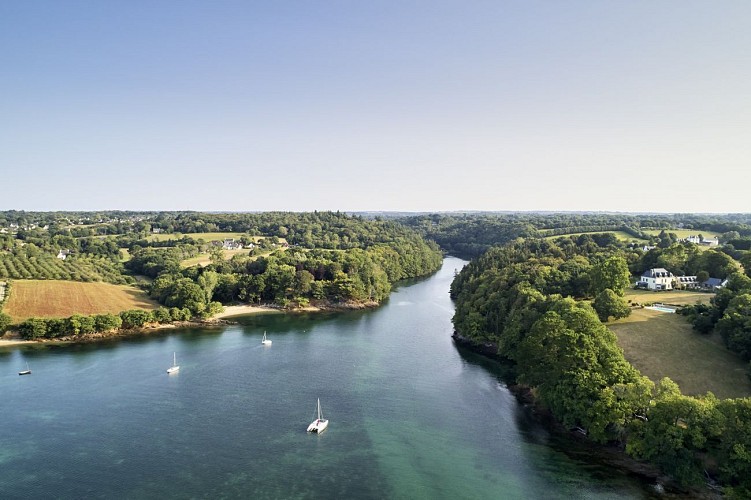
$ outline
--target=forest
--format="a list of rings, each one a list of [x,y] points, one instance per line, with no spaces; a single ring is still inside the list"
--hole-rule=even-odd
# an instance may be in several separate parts
[[[724,485],[727,494],[747,498],[751,491],[751,398],[719,400],[710,393],[698,398],[682,395],[677,385],[667,377],[656,384],[640,374],[624,357],[614,335],[602,322],[631,313],[622,296],[633,270],[645,269],[661,258],[679,268],[700,272],[731,271],[722,265],[732,258],[722,252],[717,266],[715,254],[700,258],[681,243],[666,243],[668,247],[644,252],[613,239],[595,239],[585,234],[551,240],[530,239],[492,248],[466,266],[452,282],[451,293],[456,302],[454,321],[457,336],[478,345],[490,347],[513,368],[515,382],[529,389],[538,402],[566,427],[583,429],[592,441],[620,445],[630,456],[652,462],[684,486],[703,484],[709,476]],[[736,270],[729,274],[731,286],[718,294],[708,315],[721,315],[716,328],[727,328],[728,347],[747,357],[749,352],[737,347],[751,336],[751,311],[747,286],[750,279]]]

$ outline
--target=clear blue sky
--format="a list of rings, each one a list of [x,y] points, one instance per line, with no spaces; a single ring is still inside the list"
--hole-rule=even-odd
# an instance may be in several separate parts
[[[555,1],[503,0],[481,1],[311,1],[7,0],[0,2],[0,209],[51,210],[141,209],[156,210],[581,210],[694,212],[751,212],[751,1],[725,1]]]

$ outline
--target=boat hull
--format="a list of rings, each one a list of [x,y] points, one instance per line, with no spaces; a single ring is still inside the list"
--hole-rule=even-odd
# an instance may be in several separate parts
[[[21,371],[17,374],[22,375],[27,375],[31,374],[31,370],[24,370],[26,371]]]
[[[167,371],[168,374],[177,373],[179,370],[179,366],[175,366],[175,367],[168,368]]]
[[[328,424],[328,420],[317,419],[308,426],[307,432],[316,433],[320,433],[327,429]]]

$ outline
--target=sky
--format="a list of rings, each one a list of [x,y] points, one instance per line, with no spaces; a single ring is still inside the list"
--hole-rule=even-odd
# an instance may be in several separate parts
[[[645,0],[338,1],[6,0],[0,2],[0,210],[208,210],[212,211],[321,210],[364,211],[508,211],[751,212],[751,1]]]

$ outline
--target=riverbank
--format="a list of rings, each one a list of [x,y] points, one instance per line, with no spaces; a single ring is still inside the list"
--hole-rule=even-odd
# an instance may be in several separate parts
[[[553,434],[573,443],[586,454],[597,457],[609,465],[627,471],[632,474],[654,482],[655,490],[664,498],[690,498],[704,500],[717,500],[722,498],[721,494],[708,488],[684,490],[678,487],[674,480],[660,471],[657,467],[650,463],[637,460],[627,455],[621,447],[614,445],[600,445],[587,439],[580,429],[568,429],[555,419],[553,415],[535,399],[533,391],[528,386],[506,383],[507,387],[520,403],[530,408],[533,416]],[[497,354],[497,347],[491,343],[477,344],[455,332],[451,335],[456,344],[473,352],[506,365],[508,361]]]
[[[223,311],[207,319],[194,319],[186,321],[177,321],[169,323],[149,323],[140,328],[124,329],[119,329],[82,335],[74,335],[51,338],[41,338],[33,340],[22,339],[16,332],[9,332],[0,338],[0,348],[20,345],[85,343],[111,339],[119,337],[128,337],[147,334],[168,329],[219,327],[236,324],[231,318],[248,315],[259,314],[290,314],[311,312],[359,310],[373,308],[381,305],[376,301],[360,302],[334,303],[326,301],[317,301],[315,304],[303,307],[291,308],[284,308],[270,304],[255,305],[245,304],[240,304],[225,306]]]

